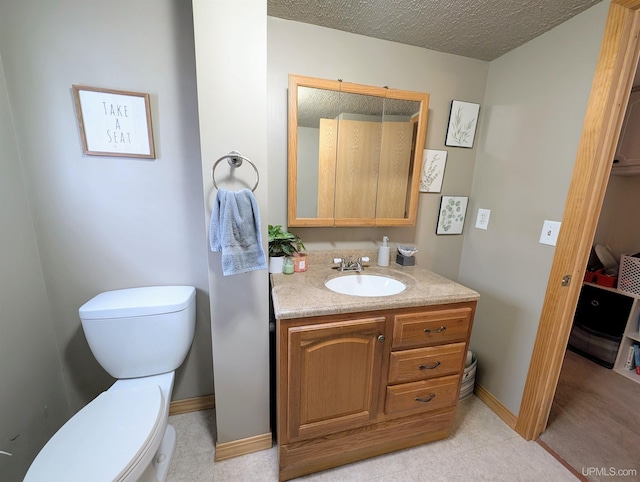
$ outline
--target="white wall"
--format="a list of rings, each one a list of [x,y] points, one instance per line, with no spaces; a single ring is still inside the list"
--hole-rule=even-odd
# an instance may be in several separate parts
[[[465,236],[459,280],[481,293],[471,339],[471,349],[479,354],[477,381],[513,413],[518,414],[555,248],[538,243],[544,219],[561,221],[608,9],[608,2],[602,2],[565,23],[491,63],[483,107],[484,114],[480,126],[479,144],[470,203],[470,213],[474,221],[478,208],[491,209],[488,231],[469,228]]]
[[[68,385],[72,414],[113,381],[95,361],[85,340],[77,312],[79,306],[101,291],[144,285],[189,284],[198,288],[196,339],[187,360],[178,373],[173,397],[178,399],[213,393],[205,235],[201,225],[203,215],[191,3],[178,0],[112,0],[0,1],[0,52],[4,64],[9,98],[12,104],[16,132],[54,330]],[[71,93],[71,84],[77,84],[150,93],[157,160],[83,156]],[[28,342],[15,349],[36,350]],[[37,369],[25,365],[24,372]]]
[[[0,450],[11,453],[12,457],[0,455],[0,473],[3,480],[21,480],[34,456],[70,414],[61,364],[58,353],[33,224],[21,171],[20,160],[2,66],[0,58],[0,207],[0,308],[0,404]]]
[[[418,220],[415,228],[293,228],[292,231],[301,236],[308,249],[365,248],[375,247],[385,235],[389,236],[391,244],[418,244],[417,263],[455,280],[458,275],[463,236],[436,236],[435,231],[441,195],[470,195],[476,149],[446,148],[444,142],[451,100],[455,99],[481,103],[484,95],[488,69],[488,62],[467,58],[292,21],[269,17],[268,26],[269,186],[269,223],[286,225],[287,102],[288,73],[331,79],[342,79],[350,82],[431,93],[425,148],[449,150],[442,194],[420,194]]]
[[[637,221],[640,217],[640,176],[621,176],[611,175],[594,239],[594,244],[602,244],[609,247],[616,258],[619,262],[621,254],[632,254],[640,251],[640,225]]]
[[[216,160],[236,149],[255,163],[260,175],[260,182],[255,192],[262,220],[263,247],[266,246],[268,172],[267,168],[266,79],[266,0],[193,0],[193,12],[197,65],[198,98],[200,123],[205,213],[203,231],[209,227],[209,218],[216,193],[210,178],[212,166]],[[221,254],[210,252],[208,261],[216,403],[217,443],[225,443],[269,433],[269,381],[268,272],[264,270],[224,277],[221,271]],[[231,168],[225,160],[215,169],[218,186],[230,189],[254,186],[256,173],[245,163],[233,173],[239,182],[233,183],[225,178]]]

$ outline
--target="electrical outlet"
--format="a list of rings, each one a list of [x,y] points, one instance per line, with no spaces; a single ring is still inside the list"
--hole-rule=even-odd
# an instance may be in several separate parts
[[[560,222],[545,220],[543,226],[539,242],[546,245],[556,246],[558,236],[561,225]]]
[[[478,210],[475,227],[479,229],[487,230],[488,229],[488,225],[490,214],[491,211],[488,209],[484,209],[480,208]]]

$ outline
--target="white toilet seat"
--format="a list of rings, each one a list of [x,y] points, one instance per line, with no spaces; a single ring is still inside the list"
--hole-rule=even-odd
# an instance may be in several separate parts
[[[148,384],[127,389],[109,390],[102,393],[67,422],[49,441],[37,456],[25,477],[24,482],[38,482],[51,481],[80,482],[119,481],[135,470],[135,466],[148,450],[158,436],[158,431],[164,427],[165,401],[159,386]]]

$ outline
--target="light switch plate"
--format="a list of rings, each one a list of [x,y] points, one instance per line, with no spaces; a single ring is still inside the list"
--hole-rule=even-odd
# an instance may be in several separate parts
[[[488,209],[479,208],[478,210],[475,227],[479,229],[487,230],[491,211]]]
[[[546,245],[556,246],[558,236],[561,225],[561,222],[545,220],[543,226],[539,242]]]

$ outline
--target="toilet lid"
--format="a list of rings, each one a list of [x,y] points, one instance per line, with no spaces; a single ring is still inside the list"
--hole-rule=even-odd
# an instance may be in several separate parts
[[[92,482],[117,480],[128,471],[129,465],[136,461],[153,439],[158,426],[162,421],[164,402],[160,387],[153,384],[134,388],[108,391],[102,393],[67,422],[49,441],[38,455],[28,471],[25,481],[39,481]]]

